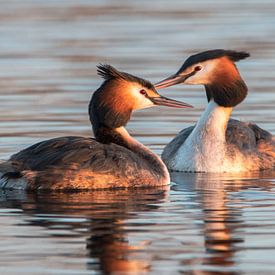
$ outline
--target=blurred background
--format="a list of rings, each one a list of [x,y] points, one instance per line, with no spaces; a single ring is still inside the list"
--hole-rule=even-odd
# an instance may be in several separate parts
[[[218,1],[203,0],[193,1],[174,0],[170,1],[83,0],[46,0],[0,0],[0,142],[1,146],[0,158],[4,158],[24,147],[43,139],[63,135],[92,135],[87,113],[87,106],[92,94],[103,81],[96,74],[96,64],[101,63],[109,63],[120,69],[155,82],[175,72],[188,56],[203,50],[218,48],[244,50],[252,53],[250,58],[237,64],[249,88],[249,96],[236,110],[233,115],[241,120],[257,122],[261,126],[274,133],[275,107],[275,80],[274,76],[275,60],[275,2],[270,0]],[[203,87],[182,86],[180,85],[161,91],[165,95],[184,100],[196,106],[194,110],[174,110],[167,108],[158,108],[137,112],[127,128],[133,135],[158,153],[179,130],[195,122],[205,106],[206,99]]]
[[[159,1],[138,0],[0,0],[0,159],[4,159],[21,149],[41,140],[64,135],[93,136],[87,112],[89,99],[103,81],[96,73],[96,64],[109,63],[121,70],[146,78],[154,83],[175,72],[189,55],[205,50],[219,48],[249,51],[252,57],[237,63],[238,67],[249,88],[248,97],[234,110],[233,117],[246,121],[252,121],[275,134],[275,0],[269,0],[179,0]],[[37,194],[0,190],[0,274],[118,274],[228,274],[274,274],[275,237],[275,173],[271,172],[239,175],[174,174],[171,179],[177,183],[165,190],[124,190],[69,194]],[[136,112],[127,128],[133,136],[159,154],[163,148],[181,129],[195,123],[206,105],[204,87],[178,85],[159,92],[176,99],[183,100],[195,106],[192,110],[178,110],[166,108],[152,108]]]

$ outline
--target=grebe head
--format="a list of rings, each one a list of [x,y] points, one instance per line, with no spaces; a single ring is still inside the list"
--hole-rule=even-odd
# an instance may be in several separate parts
[[[89,109],[90,119],[93,125],[94,129],[101,125],[110,128],[117,128],[126,125],[129,120],[132,113],[135,110],[146,108],[158,105],[167,106],[178,108],[185,108],[192,107],[191,105],[164,97],[158,94],[153,84],[148,81],[124,72],[120,72],[110,65],[98,65],[98,74],[104,78],[105,80],[98,90],[94,93],[90,103]]]
[[[155,84],[156,89],[164,88],[181,83],[195,85],[205,85],[207,93],[208,101],[212,98],[220,105],[228,107],[232,107],[238,104],[246,97],[247,91],[246,85],[241,78],[240,74],[235,64],[239,60],[249,57],[249,53],[245,52],[240,52],[229,50],[217,49],[203,52],[190,56],[184,63],[177,73]],[[234,93],[227,91],[234,90]]]

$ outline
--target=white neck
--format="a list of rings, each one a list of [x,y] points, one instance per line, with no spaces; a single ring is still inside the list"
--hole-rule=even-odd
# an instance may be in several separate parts
[[[196,132],[196,135],[200,134],[204,136],[208,136],[211,139],[225,141],[225,135],[228,122],[229,119],[232,112],[232,107],[226,107],[220,106],[212,100],[208,103],[208,104],[205,110],[197,123],[195,128],[193,132]]]
[[[116,128],[116,131],[122,136],[124,141],[127,143],[127,147],[146,161],[147,161],[149,168],[150,166],[152,167],[152,171],[157,171],[158,177],[161,177],[161,181],[162,181],[167,184],[170,183],[170,176],[168,170],[166,166],[162,161],[160,157],[155,154],[148,148],[138,141],[132,137],[130,135],[124,127],[119,127],[121,128]]]
[[[192,132],[179,149],[175,157],[172,165],[175,170],[184,171],[216,172],[226,156],[226,130],[228,121],[232,112],[232,108],[219,106],[212,99],[208,104],[205,110],[201,116]]]

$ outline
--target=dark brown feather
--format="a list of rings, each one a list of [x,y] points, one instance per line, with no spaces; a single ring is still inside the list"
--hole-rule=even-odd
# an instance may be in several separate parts
[[[202,52],[199,53],[191,56],[187,59],[177,73],[178,74],[185,70],[189,67],[201,62],[218,58],[224,57],[228,57],[231,61],[236,62],[240,60],[244,59],[250,56],[248,52],[228,50],[220,49],[213,49],[215,50],[210,50]]]
[[[119,71],[112,66],[107,64],[100,64],[97,66],[98,70],[97,69],[98,74],[106,80],[117,79],[123,80],[131,82],[135,82],[140,84],[142,86],[152,90],[155,90],[154,85],[150,82],[146,80],[139,77],[137,77],[128,73]]]
[[[4,176],[8,177],[10,172],[19,173],[28,181],[28,189],[36,190],[37,189],[65,190],[76,189],[92,189],[113,188],[146,186],[153,186],[158,184],[158,173],[151,170],[147,163],[143,158],[139,157],[133,152],[124,147],[112,143],[108,144],[102,144],[91,138],[69,136],[57,138],[41,142],[23,150],[11,157],[9,161],[9,166],[6,164],[0,164],[0,169],[6,165],[9,169],[6,168]]]

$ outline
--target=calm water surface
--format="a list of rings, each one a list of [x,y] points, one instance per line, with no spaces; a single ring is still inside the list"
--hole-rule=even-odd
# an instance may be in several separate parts
[[[249,51],[253,57],[237,64],[250,89],[247,99],[234,112],[234,117],[247,121],[252,121],[275,134],[275,1],[224,1],[176,1],[97,1],[79,0],[39,1],[0,0],[0,147],[0,158],[4,159],[16,151],[44,139],[64,135],[92,136],[87,113],[87,105],[92,93],[103,81],[97,76],[95,67],[99,62],[112,64],[120,69],[149,79],[155,82],[176,71],[187,56],[198,51],[214,48],[223,48]],[[0,191],[0,274],[119,274],[123,273],[154,274],[275,274],[275,171],[260,173],[225,175],[187,174],[174,173],[172,177],[173,182],[170,188],[108,191],[69,194],[53,193],[30,194],[22,192]],[[157,153],[161,153],[163,148],[179,130],[195,122],[205,106],[205,95],[202,87],[176,86],[161,92],[176,99],[183,100],[196,106],[191,110],[174,110],[166,108],[158,108],[136,112],[128,126],[130,133]]]

